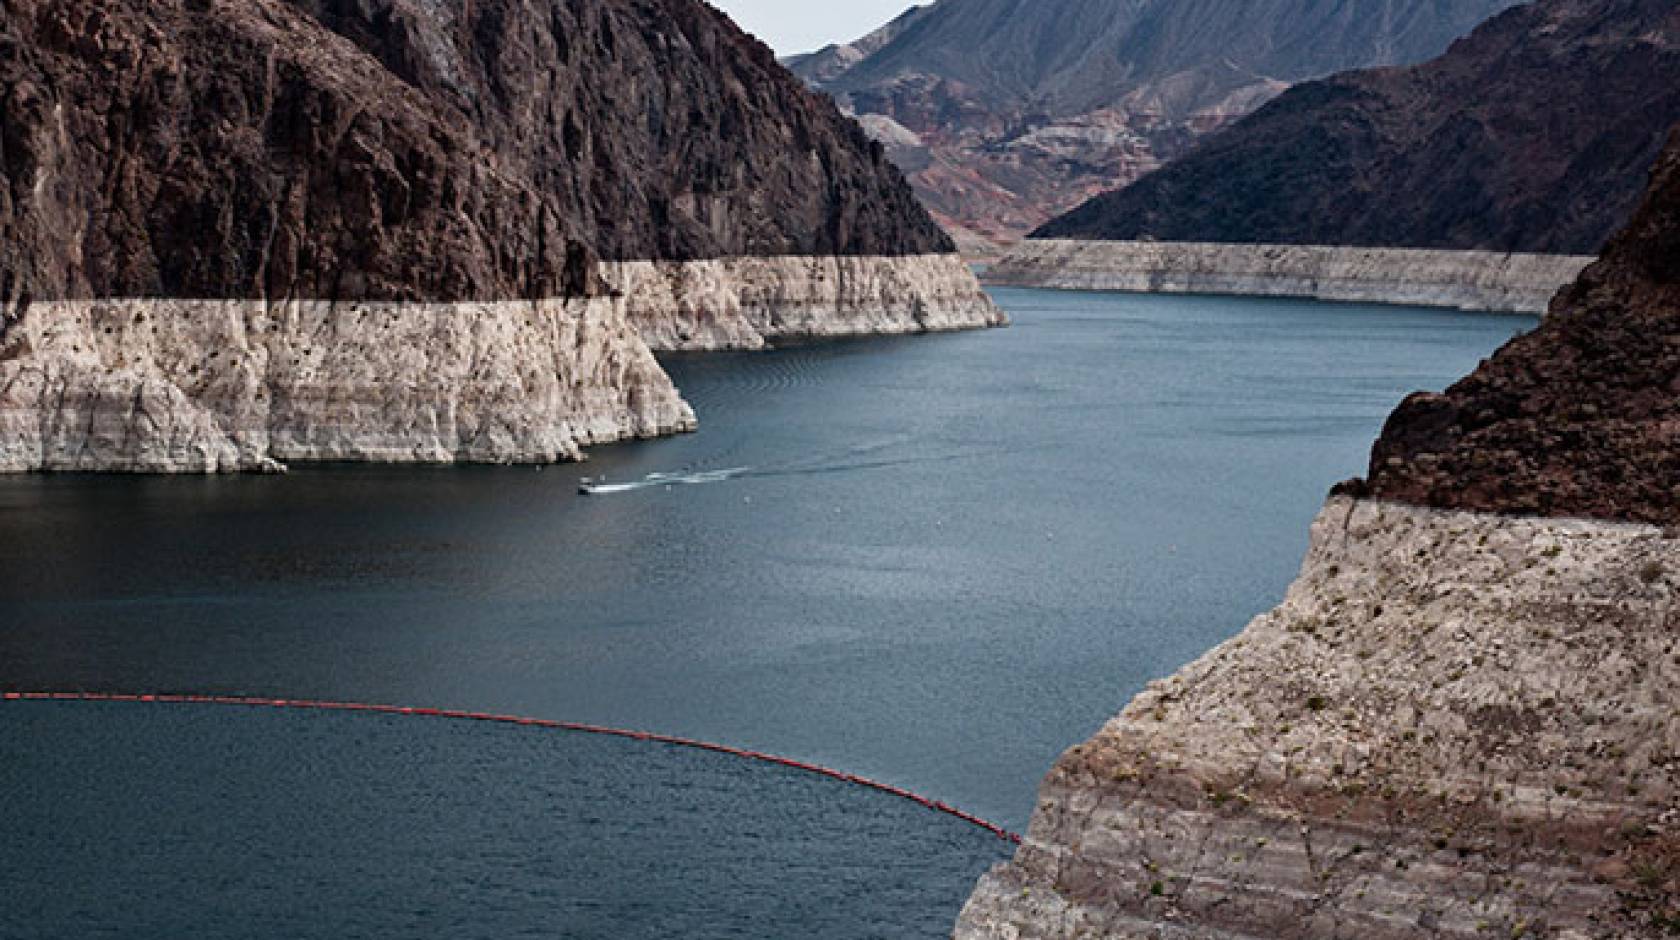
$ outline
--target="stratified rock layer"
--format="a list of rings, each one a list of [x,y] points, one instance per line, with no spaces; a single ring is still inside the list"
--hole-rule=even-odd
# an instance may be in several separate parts
[[[1332,500],[1314,526],[1312,550],[1284,605],[1176,676],[1154,684],[1092,740],[1069,751],[1046,779],[1028,839],[1014,861],[986,876],[961,917],[957,938],[1284,938],[1661,937],[1680,895],[1680,543],[1653,527],[1567,520],[1525,520],[1341,498]]]
[[[1543,313],[1558,290],[1573,281],[1593,259],[1586,257],[1427,250],[1157,242],[1031,240],[1013,247],[984,274],[989,284],[1053,289],[1303,297],[1322,300],[1423,305],[1498,312]]]
[[[585,445],[692,430],[695,418],[626,316],[622,300],[596,299],[429,304],[156,300],[72,301],[33,304],[7,331],[0,349],[0,472],[93,471],[188,473],[279,470],[285,461],[324,460],[408,463],[539,463],[578,458]]]
[[[277,470],[294,461],[537,463],[579,458],[587,445],[693,430],[696,419],[651,352],[763,348],[776,343],[856,335],[922,333],[1002,324],[1004,317],[984,296],[967,267],[953,254],[905,257],[760,258],[607,264],[597,275],[614,296],[536,301],[392,302],[145,300],[63,301],[0,307],[0,472],[107,471],[186,473]]]
[[[1498,15],[1434,61],[1410,68],[1352,72],[1294,87],[1259,111],[1202,142],[1194,152],[1127,187],[1097,198],[1039,228],[1033,237],[1271,244],[1383,246],[1561,254],[1596,254],[1639,204],[1643,174],[1662,147],[1666,129],[1680,119],[1680,9],[1670,0],[1537,0]]]

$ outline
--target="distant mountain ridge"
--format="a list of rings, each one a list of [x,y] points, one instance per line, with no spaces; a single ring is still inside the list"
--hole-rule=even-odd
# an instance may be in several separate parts
[[[931,8],[927,6],[916,6],[909,9],[887,24],[859,39],[845,44],[832,44],[815,52],[796,55],[785,58],[783,63],[809,82],[822,83],[837,79],[895,39]]]
[[[1126,188],[1101,196],[1036,230],[1034,237],[1467,249],[1570,254],[1594,254],[1633,212],[1667,128],[1680,119],[1680,5],[1671,0],[1542,0],[1498,16],[1434,61],[1415,67],[1354,72],[1296,87],[1251,117],[1206,140],[1194,153]]]
[[[1010,241],[1086,198],[1134,179],[1187,150],[1198,137],[1244,116],[1293,84],[1348,68],[1417,62],[1430,58],[1489,16],[1512,5],[1513,0],[1381,0],[1355,3],[1314,0],[942,0],[908,12],[864,40],[787,61],[803,79],[831,93],[885,144],[938,218],[970,247],[989,241]]]

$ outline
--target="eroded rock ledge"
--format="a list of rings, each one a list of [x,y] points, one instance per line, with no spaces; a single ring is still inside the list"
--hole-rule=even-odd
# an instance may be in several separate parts
[[[693,429],[694,415],[627,320],[621,301],[597,300],[435,304],[148,300],[66,301],[31,305],[6,335],[0,350],[0,471],[224,472],[280,469],[283,460],[332,460],[425,463],[478,462],[548,462],[579,457],[584,445]]]
[[[620,295],[593,299],[443,303],[142,300],[64,301],[6,306],[0,319],[0,472],[60,471],[217,472],[277,470],[292,461],[364,461],[398,463],[541,463],[580,458],[583,446],[692,430],[697,420],[649,349],[761,348],[776,340],[974,328],[1001,324],[1003,318],[956,255],[901,258],[765,258],[607,265],[603,271]]]
[[[627,297],[632,320],[655,351],[757,349],[779,342],[850,336],[938,332],[1005,325],[1007,319],[983,292],[968,266],[955,254],[911,256],[738,258],[692,262],[622,262],[603,265],[603,277]]]
[[[1026,241],[1012,249],[984,275],[994,285],[1076,290],[1254,295],[1444,307],[1495,312],[1543,313],[1558,290],[1573,281],[1593,259],[1589,257],[1488,252],[1309,246],[1047,239]]]
[[[1680,543],[1656,527],[1559,519],[1526,519],[1335,497],[1314,525],[1312,551],[1283,605],[1172,679],[1155,684],[1091,741],[1068,752],[1047,779],[1027,842],[1015,860],[987,875],[961,917],[957,938],[1658,937],[1672,927],[1680,877]]]

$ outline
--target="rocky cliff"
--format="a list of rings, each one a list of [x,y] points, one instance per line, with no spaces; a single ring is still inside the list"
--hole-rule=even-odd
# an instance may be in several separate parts
[[[1630,227],[1615,238],[1603,260],[1557,298],[1545,328],[1513,342],[1472,375],[1441,395],[1421,393],[1408,399],[1392,417],[1374,451],[1368,491],[1377,497],[1445,508],[1633,520],[1670,527],[1680,526],[1680,211],[1680,132],[1676,132],[1657,167],[1652,192]]]
[[[1537,332],[1512,344],[1444,396],[1415,396],[1396,413],[1374,451],[1370,482],[1347,483],[1314,524],[1312,549],[1284,604],[1175,677],[1153,685],[1092,740],[1067,752],[1046,780],[1028,839],[1014,861],[988,874],[962,914],[958,938],[1658,938],[1680,931],[1680,552],[1672,353],[1680,337],[1680,135],[1675,136],[1635,222],[1559,301]]]
[[[523,460],[575,455],[579,444],[688,428],[694,421],[631,324],[664,338],[677,334],[606,281],[603,263],[709,264],[752,258],[793,278],[844,257],[902,271],[888,300],[901,317],[831,305],[839,324],[800,322],[790,335],[858,332],[868,316],[883,330],[990,325],[1002,319],[971,280],[953,279],[949,240],[918,205],[901,175],[857,126],[779,67],[768,50],[698,0],[8,0],[0,9],[0,468],[4,469],[192,469],[263,466],[294,458]],[[747,346],[779,338],[772,317]],[[910,313],[933,306],[941,315],[918,323]]]
[[[1559,289],[1573,281],[1593,259],[1589,257],[1488,252],[1279,245],[1097,241],[1068,239],[1034,239],[1010,248],[984,275],[989,284],[1051,289],[1298,297],[1329,301],[1388,303],[1514,313],[1543,313]]]
[[[792,61],[795,70],[852,109],[908,173],[925,202],[970,251],[1014,241],[1046,220],[1092,196],[1132,180],[1183,153],[1195,139],[1247,114],[1294,83],[1349,68],[1418,62],[1430,58],[1513,0],[1365,0],[1359,3],[1326,3],[1304,0],[1056,0],[943,0],[907,13],[867,38]]]
[[[1667,127],[1680,118],[1680,8],[1670,0],[1540,0],[1497,16],[1437,59],[1416,67],[1356,72],[1298,86],[1246,119],[1205,140],[1193,153],[1128,187],[1100,197],[1039,228],[1034,237],[1055,238],[1428,248],[1594,255],[1632,213]]]

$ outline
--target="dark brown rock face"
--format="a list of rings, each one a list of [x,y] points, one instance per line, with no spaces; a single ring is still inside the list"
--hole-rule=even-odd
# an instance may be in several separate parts
[[[1654,173],[1651,189],[1630,226],[1612,241],[1603,258],[1555,300],[1550,315],[1537,331],[1514,341],[1443,395],[1417,394],[1408,399],[1390,419],[1373,453],[1369,490],[1379,497],[1435,507],[1555,516],[1580,516],[1680,526],[1680,130],[1676,130]]]
[[[453,301],[561,296],[593,292],[596,259],[694,259],[736,255],[902,255],[950,250],[949,241],[919,206],[901,176],[855,125],[777,66],[769,50],[695,0],[6,0],[0,4],[0,301],[109,297],[287,298]]]
[[[1541,0],[1503,13],[1432,62],[1412,68],[1359,71],[1296,87],[1253,115],[1208,139],[1193,153],[1129,187],[1100,197],[1037,230],[1036,237],[1473,249],[1571,254],[1595,254],[1637,207],[1644,178],[1669,126],[1680,119],[1680,7],[1671,0]]]

